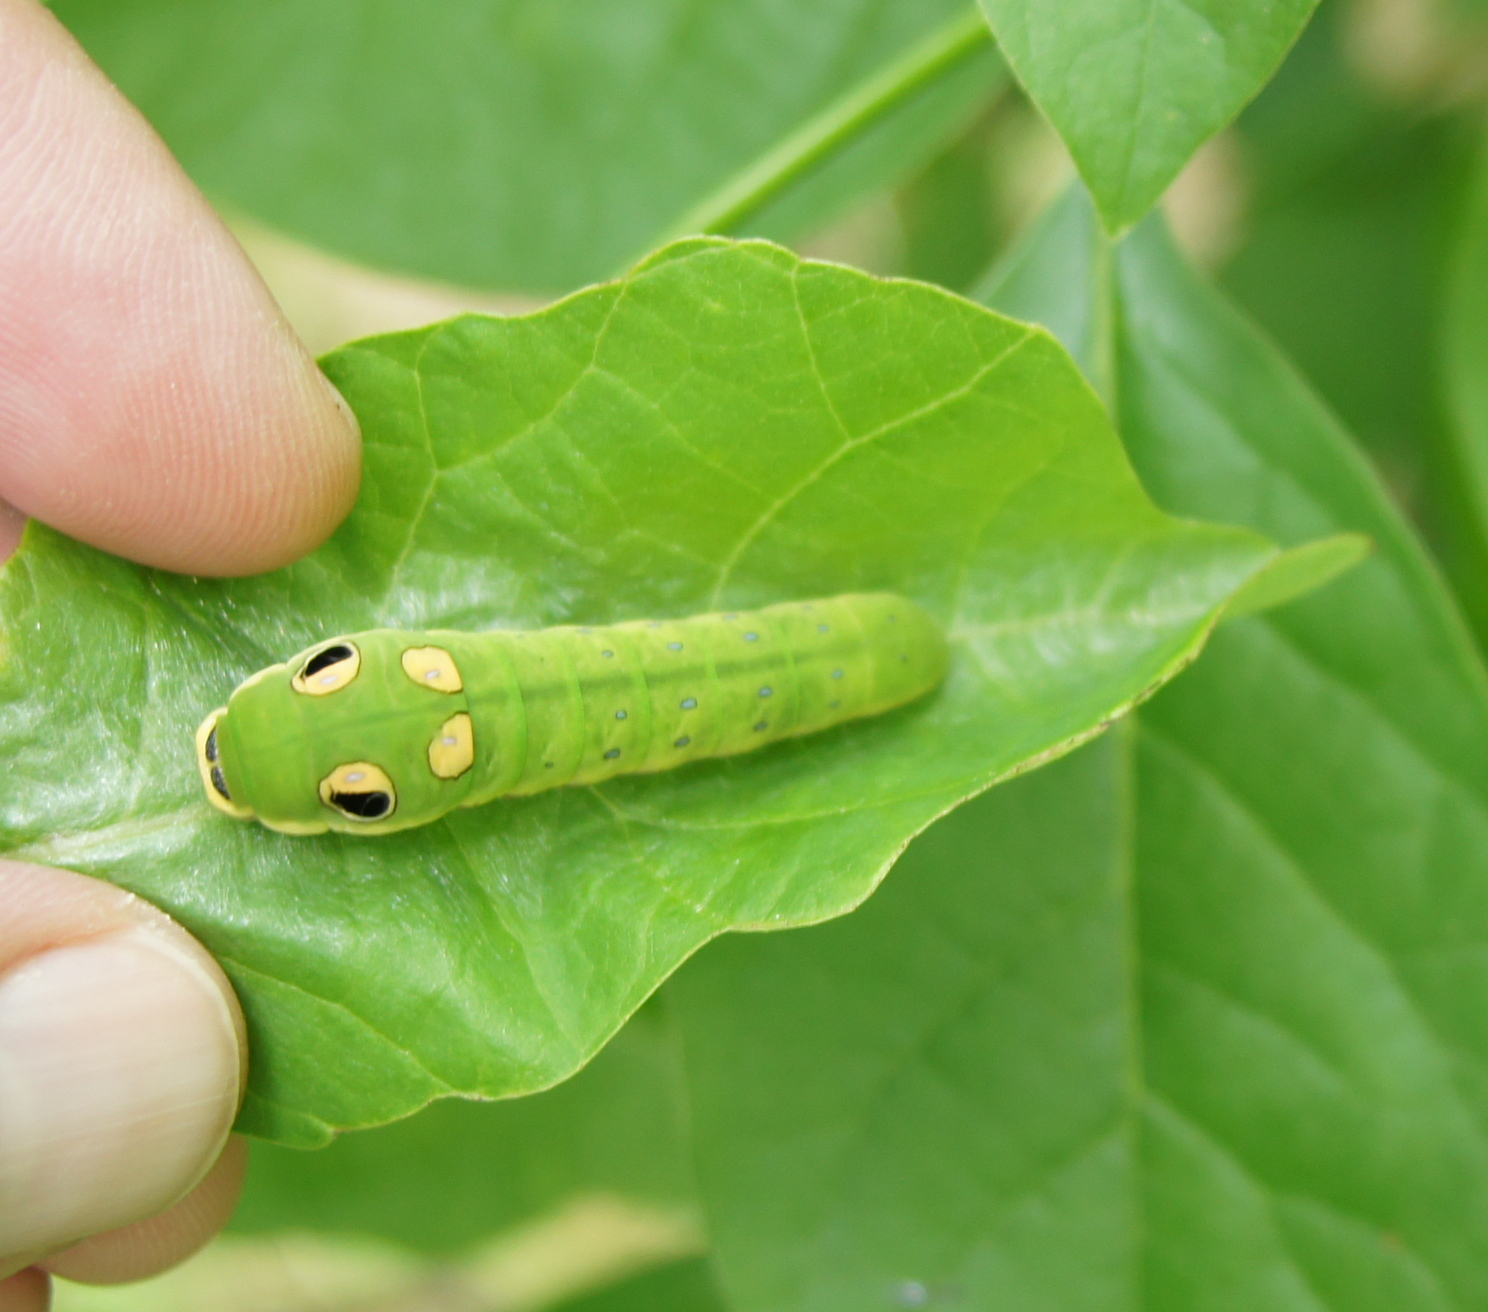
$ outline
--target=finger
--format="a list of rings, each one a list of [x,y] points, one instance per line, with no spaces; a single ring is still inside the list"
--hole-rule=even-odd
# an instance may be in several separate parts
[[[241,1016],[226,979],[204,949],[169,918],[120,889],[68,872],[0,860],[0,1277],[91,1235],[133,1223],[173,1205],[202,1179],[222,1151],[241,1093],[245,1049]]]
[[[203,1247],[229,1220],[240,1193],[247,1164],[247,1151],[243,1140],[233,1136],[207,1176],[182,1200],[162,1213],[123,1228],[96,1235],[41,1262],[42,1269],[76,1282],[91,1284],[123,1283],[143,1279],[176,1265]]]
[[[284,564],[316,546],[349,509],[358,481],[359,445],[350,415],[293,334],[239,248],[143,120],[98,72],[55,19],[34,0],[0,0],[0,496],[28,514],[112,552],[181,572],[245,574]]]
[[[0,1312],[45,1312],[50,1304],[50,1283],[46,1273],[36,1268],[28,1268],[6,1279],[0,1279]]]

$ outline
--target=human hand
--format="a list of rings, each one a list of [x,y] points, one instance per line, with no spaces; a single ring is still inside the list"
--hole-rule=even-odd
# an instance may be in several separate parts
[[[0,0],[0,560],[13,552],[26,514],[109,551],[170,570],[234,576],[278,567],[314,548],[350,508],[358,482],[359,446],[354,423],[289,328],[239,249],[154,135],[34,0]],[[47,1271],[97,1283],[141,1278],[186,1256],[224,1224],[238,1192],[244,1153],[228,1139],[247,1061],[242,1018],[226,979],[202,947],[167,917],[110,885],[67,872],[0,860],[0,1312],[27,1312],[47,1306]]]

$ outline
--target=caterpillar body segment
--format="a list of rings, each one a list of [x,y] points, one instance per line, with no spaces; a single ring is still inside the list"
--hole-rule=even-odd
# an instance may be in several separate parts
[[[250,678],[197,731],[197,760],[208,799],[221,811],[289,833],[386,833],[431,821],[453,809],[567,785],[595,784],[620,774],[667,770],[708,758],[739,754],[898,706],[929,693],[944,677],[948,656],[942,630],[922,608],[897,595],[858,594],[680,619],[486,633],[374,630],[329,640]]]

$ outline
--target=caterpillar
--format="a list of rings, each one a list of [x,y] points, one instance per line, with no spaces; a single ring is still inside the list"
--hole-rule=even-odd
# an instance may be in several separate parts
[[[598,626],[476,633],[379,629],[326,640],[249,678],[201,723],[196,735],[197,763],[207,798],[221,812],[289,834],[387,833],[430,822],[454,809],[568,785],[593,785],[620,774],[666,770],[703,759],[730,756],[891,709],[929,693],[943,679],[949,658],[941,627],[918,605],[894,594],[872,593],[774,605],[763,609]]]

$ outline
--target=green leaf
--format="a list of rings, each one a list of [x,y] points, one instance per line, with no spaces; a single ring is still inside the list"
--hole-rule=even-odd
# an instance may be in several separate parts
[[[843,923],[779,938],[714,944],[670,986],[683,1026],[701,1192],[727,1288],[741,1312],[855,1312],[864,1307],[976,1307],[987,1312],[1321,1312],[1442,1312],[1488,1306],[1488,679],[1440,580],[1345,435],[1273,350],[1189,270],[1153,225],[1109,252],[1089,201],[1073,193],[1005,267],[1021,313],[1038,313],[1036,270],[1047,271],[1048,317],[1107,341],[1123,433],[1156,496],[1184,513],[1234,517],[1290,543],[1326,534],[1367,534],[1375,554],[1323,590],[1217,632],[1203,660],[1139,710],[1124,733],[961,808],[915,842],[872,903]],[[1068,269],[1094,294],[1082,311],[1069,297]]]
[[[1138,1153],[1130,1067],[1133,1043],[1126,812],[1129,752],[1120,732],[959,808],[912,844],[875,897],[849,919],[790,935],[728,938],[708,947],[666,989],[682,1032],[699,1177],[725,1290],[740,1310],[941,1308],[1073,1312],[1119,1307],[1136,1265]]]
[[[1235,619],[1286,604],[1324,586],[1362,561],[1371,551],[1370,539],[1359,533],[1341,533],[1285,550],[1236,592],[1226,607],[1225,619]]]
[[[1138,723],[1136,846],[1147,1102],[1148,1297],[1155,1306],[1389,1309],[1488,1308],[1488,1027],[1488,680],[1440,578],[1350,442],[1281,359],[1181,262],[1158,228],[1147,227],[1115,252],[1120,428],[1147,484],[1162,503],[1186,514],[1224,514],[1292,544],[1325,532],[1365,533],[1377,546],[1372,558],[1324,590],[1264,617],[1226,626],[1203,665],[1145,709]]]
[[[1317,0],[980,0],[1005,56],[1022,84],[1065,141],[1110,230],[1121,232],[1145,215],[1196,149],[1223,126],[1261,89],[1307,21]]]
[[[911,49],[961,31],[970,0],[818,0],[812,6],[782,9],[770,0],[727,0],[694,7],[665,0],[619,0],[598,7],[580,0],[448,0],[433,6],[289,0],[243,6],[230,0],[58,0],[53,9],[147,116],[208,194],[310,242],[377,266],[503,290],[549,293],[608,276],[669,235],[704,203],[737,189],[772,192],[765,164],[800,181],[761,213],[747,212],[749,231],[786,237],[820,223],[845,203],[923,162],[1003,80],[989,42],[955,44],[954,56],[929,83],[912,77],[882,96],[850,145],[802,172],[775,155],[781,143],[851,106]]]
[[[636,1276],[598,1292],[563,1303],[551,1312],[727,1312],[727,1306],[718,1295],[709,1264],[706,1260],[694,1258],[674,1263]]]
[[[1466,203],[1461,208],[1447,283],[1445,324],[1441,337],[1441,370],[1449,418],[1448,433],[1461,500],[1463,535],[1473,546],[1452,574],[1473,616],[1481,641],[1488,645],[1488,305],[1488,143],[1479,144],[1479,156],[1468,183]]]
[[[94,553],[35,526],[0,578],[0,755],[14,765],[0,809],[0,851],[113,879],[177,915],[221,960],[246,1006],[253,1054],[242,1129],[302,1144],[399,1116],[442,1094],[504,1096],[540,1090],[578,1069],[681,961],[722,930],[812,923],[858,905],[914,832],[968,796],[1093,734],[1191,660],[1227,599],[1276,553],[1254,533],[1169,519],[1142,494],[1100,404],[1054,339],[934,288],[801,261],[777,247],[712,239],[675,244],[619,283],[594,288],[526,319],[470,318],[348,346],[323,364],[362,420],[366,479],[356,510],[327,546],[293,568],[256,579],[211,583],[162,575]],[[322,637],[377,626],[471,628],[605,622],[879,587],[915,597],[948,626],[953,671],[937,696],[900,712],[742,758],[457,811],[438,824],[384,837],[289,838],[216,815],[199,795],[192,730],[240,679]]]
[[[960,138],[896,195],[896,209],[903,235],[903,258],[900,270],[904,275],[957,290],[965,289],[983,270],[998,245],[999,227],[994,214],[992,185],[985,165],[986,145],[979,135]]]
[[[1488,982],[1476,960],[1488,920],[1488,680],[1440,579],[1345,435],[1270,348],[1184,266],[1157,228],[1147,228],[1115,251],[1120,426],[1147,484],[1165,504],[1190,515],[1229,515],[1289,543],[1330,531],[1368,534],[1377,551],[1361,568],[1297,604],[1225,629],[1204,666],[1144,711],[1137,733],[1137,861],[1146,1061],[1150,1298],[1160,1306],[1314,1308],[1318,1301],[1359,1309],[1488,1307],[1488,1100],[1488,1033],[1481,1024]]]
[[[680,1079],[670,1038],[648,1008],[639,1013],[580,1074],[555,1089],[528,1098],[489,1103],[445,1100],[398,1124],[342,1136],[323,1151],[310,1153],[261,1142],[254,1144],[247,1181],[230,1229],[243,1234],[306,1232],[371,1235],[435,1256],[454,1257],[579,1195],[604,1194],[651,1206],[686,1207],[692,1202],[691,1166],[686,1143]]]

